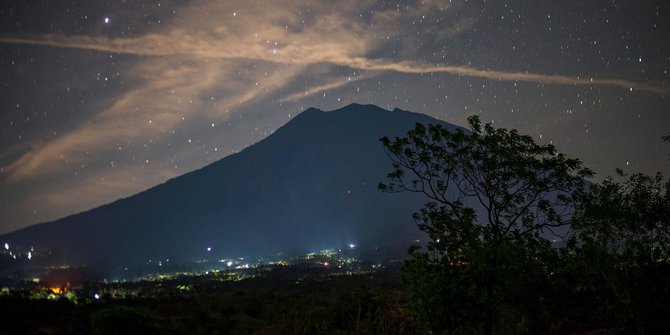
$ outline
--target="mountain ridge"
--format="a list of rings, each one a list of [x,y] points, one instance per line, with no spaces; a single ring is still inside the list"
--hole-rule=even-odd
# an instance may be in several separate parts
[[[337,110],[327,111],[309,107],[266,138],[236,153],[136,194],[89,210],[53,221],[38,224],[0,236],[0,242],[54,252],[55,262],[117,265],[153,259],[198,259],[207,247],[218,255],[232,256],[268,252],[276,252],[293,248],[303,250],[352,242],[369,243],[420,235],[411,218],[411,213],[421,207],[424,200],[414,194],[395,195],[383,194],[376,189],[377,182],[384,180],[391,166],[378,139],[384,136],[402,136],[417,123],[439,123],[450,128],[454,126],[421,114],[396,109],[389,111],[373,105],[352,104]]]

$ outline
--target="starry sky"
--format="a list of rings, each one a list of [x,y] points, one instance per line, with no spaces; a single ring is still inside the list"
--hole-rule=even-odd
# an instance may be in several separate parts
[[[31,1],[3,0],[0,7],[0,233],[72,214],[130,195],[220,159],[266,137],[309,106],[331,111],[354,102],[423,113],[463,126],[467,117],[477,113],[484,121],[532,135],[539,143],[552,143],[569,155],[579,157],[602,178],[618,167],[630,172],[670,172],[669,145],[659,138],[670,131],[670,3],[662,0],[516,1],[455,0],[393,1],[258,1],[194,0],[188,1],[106,0]]]

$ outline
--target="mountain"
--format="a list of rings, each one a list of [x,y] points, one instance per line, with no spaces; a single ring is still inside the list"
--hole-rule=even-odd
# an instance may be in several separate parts
[[[193,260],[211,255],[230,257],[288,251],[316,250],[352,243],[372,245],[409,241],[420,235],[410,215],[423,205],[424,199],[414,194],[386,194],[377,190],[377,185],[392,168],[379,140],[383,136],[402,136],[417,123],[439,123],[451,129],[456,127],[425,115],[399,110],[387,111],[376,106],[353,104],[338,110],[326,112],[313,108],[307,109],[268,137],[236,154],[224,158],[203,168],[178,177],[140,193],[91,210],[50,222],[39,224],[1,236],[0,241],[25,250],[30,247],[51,252],[52,263],[121,266],[154,259]]]

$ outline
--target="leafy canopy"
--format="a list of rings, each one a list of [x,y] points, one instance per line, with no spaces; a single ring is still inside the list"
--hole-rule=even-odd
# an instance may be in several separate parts
[[[425,194],[431,201],[421,214],[439,209],[441,221],[454,221],[461,225],[475,223],[483,227],[495,240],[514,239],[527,234],[537,235],[543,230],[565,225],[570,219],[576,194],[582,191],[583,178],[593,175],[590,170],[583,168],[580,160],[568,158],[563,154],[557,152],[554,145],[537,145],[530,136],[519,134],[516,130],[496,129],[490,123],[483,126],[476,115],[467,119],[471,129],[469,133],[461,129],[449,130],[439,125],[426,126],[419,124],[404,137],[392,140],[384,136],[381,140],[392,163],[393,171],[388,174],[389,183],[380,183],[379,189],[389,192],[417,192]],[[467,205],[483,208],[483,212],[479,213]],[[433,230],[423,224],[423,228],[430,234]]]
[[[381,140],[394,168],[388,175],[388,182],[378,184],[381,190],[387,192],[416,192],[425,195],[430,201],[414,216],[419,228],[430,236],[426,252],[415,246],[410,249],[411,257],[405,264],[404,273],[413,306],[421,321],[433,331],[451,333],[476,333],[491,334],[495,331],[512,333],[527,332],[533,320],[541,319],[539,306],[546,300],[549,269],[557,253],[542,236],[545,231],[552,231],[570,223],[578,201],[584,194],[584,178],[592,175],[591,171],[582,167],[581,161],[569,158],[557,152],[554,146],[536,144],[530,136],[522,135],[515,130],[497,129],[490,124],[482,125],[477,116],[468,118],[471,131],[445,129],[438,125],[417,125],[405,137],[392,140],[386,137]]]

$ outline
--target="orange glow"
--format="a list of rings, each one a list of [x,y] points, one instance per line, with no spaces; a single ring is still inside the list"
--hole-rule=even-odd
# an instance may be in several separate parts
[[[63,293],[63,292],[62,288],[58,287],[52,287],[48,289],[50,290],[50,291],[55,294],[59,294]]]

